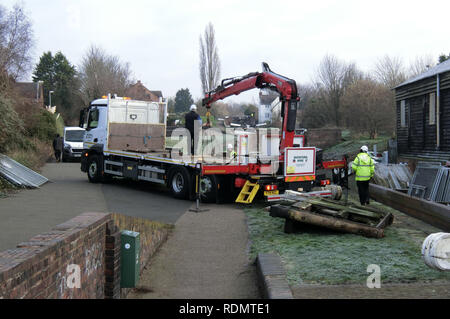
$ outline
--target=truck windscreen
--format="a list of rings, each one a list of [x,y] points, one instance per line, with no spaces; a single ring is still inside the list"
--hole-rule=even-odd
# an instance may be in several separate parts
[[[85,131],[83,130],[71,130],[65,132],[65,141],[72,142],[83,142],[83,139]]]

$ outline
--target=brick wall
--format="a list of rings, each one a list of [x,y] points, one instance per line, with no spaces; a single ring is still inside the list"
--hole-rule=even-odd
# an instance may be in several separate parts
[[[173,225],[170,225],[152,221],[147,219],[127,216],[120,214],[112,213],[113,220],[116,227],[122,230],[129,230],[141,233],[140,234],[140,267],[141,273],[153,255],[167,238],[170,232],[173,228]],[[126,296],[131,289],[121,288],[122,298]]]
[[[105,295],[105,299],[120,299],[120,283],[121,279],[120,272],[121,260],[120,256],[121,242],[121,235],[120,230],[115,224],[111,228],[107,227],[105,242],[105,289],[104,291]]]
[[[19,244],[17,248],[0,252],[0,298],[104,298],[104,262],[105,240],[107,226],[113,226],[110,214],[96,213],[84,213],[54,228],[50,231],[36,236],[25,242]],[[73,265],[79,266],[81,288],[73,288],[77,283],[74,279],[74,270]]]
[[[141,251],[140,260],[142,269],[167,237],[172,227],[164,224],[118,214],[90,213],[84,213],[54,228],[48,232],[35,236],[26,242],[20,243],[17,248],[0,252],[0,299],[7,298],[59,298],[63,299],[80,298],[100,299],[107,298],[120,298],[120,230],[131,230],[140,232],[141,244]],[[79,266],[81,288],[74,288],[74,266]],[[125,296],[128,289],[122,289]]]
[[[307,142],[308,146],[313,146],[318,147],[323,149],[335,145],[341,141],[341,129],[336,129],[323,128],[319,129],[308,129],[307,134]]]

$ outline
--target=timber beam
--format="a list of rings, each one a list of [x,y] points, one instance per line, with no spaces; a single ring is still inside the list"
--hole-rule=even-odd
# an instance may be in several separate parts
[[[450,232],[450,206],[448,206],[434,202],[425,200],[407,195],[379,185],[369,184],[369,188],[370,196],[377,201],[400,211],[408,215],[423,221],[446,232]]]

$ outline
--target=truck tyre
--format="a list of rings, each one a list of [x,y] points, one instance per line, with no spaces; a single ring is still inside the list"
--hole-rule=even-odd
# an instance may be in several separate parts
[[[215,175],[206,175],[201,178],[200,183],[200,197],[202,202],[207,203],[212,203],[216,202],[217,196],[217,179]]]
[[[184,199],[188,197],[190,189],[191,181],[190,175],[188,170],[184,167],[175,167],[170,170],[168,185],[172,193],[175,198]]]
[[[102,181],[102,177],[100,169],[100,160],[99,156],[95,155],[91,155],[88,159],[87,169],[87,173],[89,181],[92,183],[97,183]]]

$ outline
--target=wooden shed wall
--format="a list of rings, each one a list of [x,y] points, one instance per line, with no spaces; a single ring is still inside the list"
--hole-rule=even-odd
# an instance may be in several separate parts
[[[397,136],[398,150],[399,154],[406,154],[442,158],[446,158],[450,159],[450,71],[440,76],[441,83],[440,116],[440,134],[441,138],[440,143],[440,149],[436,151],[436,124],[429,124],[429,117],[430,93],[436,92],[436,77],[426,79],[407,85],[396,90],[397,126]],[[405,100],[406,127],[401,127],[401,110],[401,100]]]
[[[434,92],[436,92],[436,78],[435,76],[427,78],[404,86],[396,89],[395,92],[396,102],[404,99],[409,99],[415,97],[420,96]],[[440,90],[450,89],[450,72],[448,72],[440,75]]]
[[[441,107],[442,111],[441,116],[441,148],[443,151],[450,152],[450,89],[448,89],[441,92]]]

